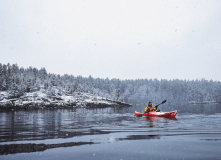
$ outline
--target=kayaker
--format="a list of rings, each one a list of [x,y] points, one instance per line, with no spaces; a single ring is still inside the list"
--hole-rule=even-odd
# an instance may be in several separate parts
[[[151,111],[157,111],[157,107],[152,106],[152,104],[153,103],[149,102],[147,107],[145,108],[144,112],[147,113]]]

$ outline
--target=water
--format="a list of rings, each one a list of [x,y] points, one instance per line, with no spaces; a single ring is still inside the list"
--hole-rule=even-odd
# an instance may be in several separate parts
[[[131,160],[154,159],[211,159],[221,159],[221,110],[219,105],[208,106],[196,105],[187,107],[179,112],[176,119],[156,118],[152,118],[146,119],[142,117],[134,117],[133,112],[136,108],[121,108],[87,109],[83,108],[75,109],[36,110],[28,111],[0,111],[0,159],[22,159],[33,160],[41,158],[51,160],[58,159],[95,160],[100,159],[109,160]],[[188,113],[186,108],[190,108]]]

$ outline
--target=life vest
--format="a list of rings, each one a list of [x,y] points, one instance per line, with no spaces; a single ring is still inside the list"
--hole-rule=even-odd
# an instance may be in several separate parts
[[[144,111],[145,112],[154,111],[158,110],[153,106],[151,107],[147,106]]]

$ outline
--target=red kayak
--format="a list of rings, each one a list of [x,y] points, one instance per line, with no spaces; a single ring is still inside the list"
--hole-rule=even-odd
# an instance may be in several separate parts
[[[177,111],[165,112],[158,112],[154,111],[146,113],[137,112],[137,111],[134,112],[135,116],[139,116],[139,117],[143,116],[148,117],[149,116],[164,117],[171,118],[175,118],[176,115],[178,111],[176,110]]]

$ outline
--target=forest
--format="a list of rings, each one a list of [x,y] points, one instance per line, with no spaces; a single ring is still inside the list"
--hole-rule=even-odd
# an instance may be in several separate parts
[[[70,75],[61,75],[52,73],[48,73],[45,68],[38,69],[34,67],[30,67],[26,68],[20,67],[16,64],[0,64],[0,91],[6,91],[10,94],[8,98],[17,98],[23,95],[28,92],[33,92],[42,89],[46,91],[47,95],[62,94],[72,94],[77,92],[88,93],[99,96],[107,98],[132,104],[134,106],[145,106],[149,101],[156,102],[156,103],[166,99],[169,105],[180,105],[190,103],[221,103],[221,84],[219,81],[207,80],[203,79],[199,80],[181,80],[175,79],[171,80],[161,79],[162,80],[154,79],[143,79],[129,80],[93,78],[92,76],[86,77]]]

